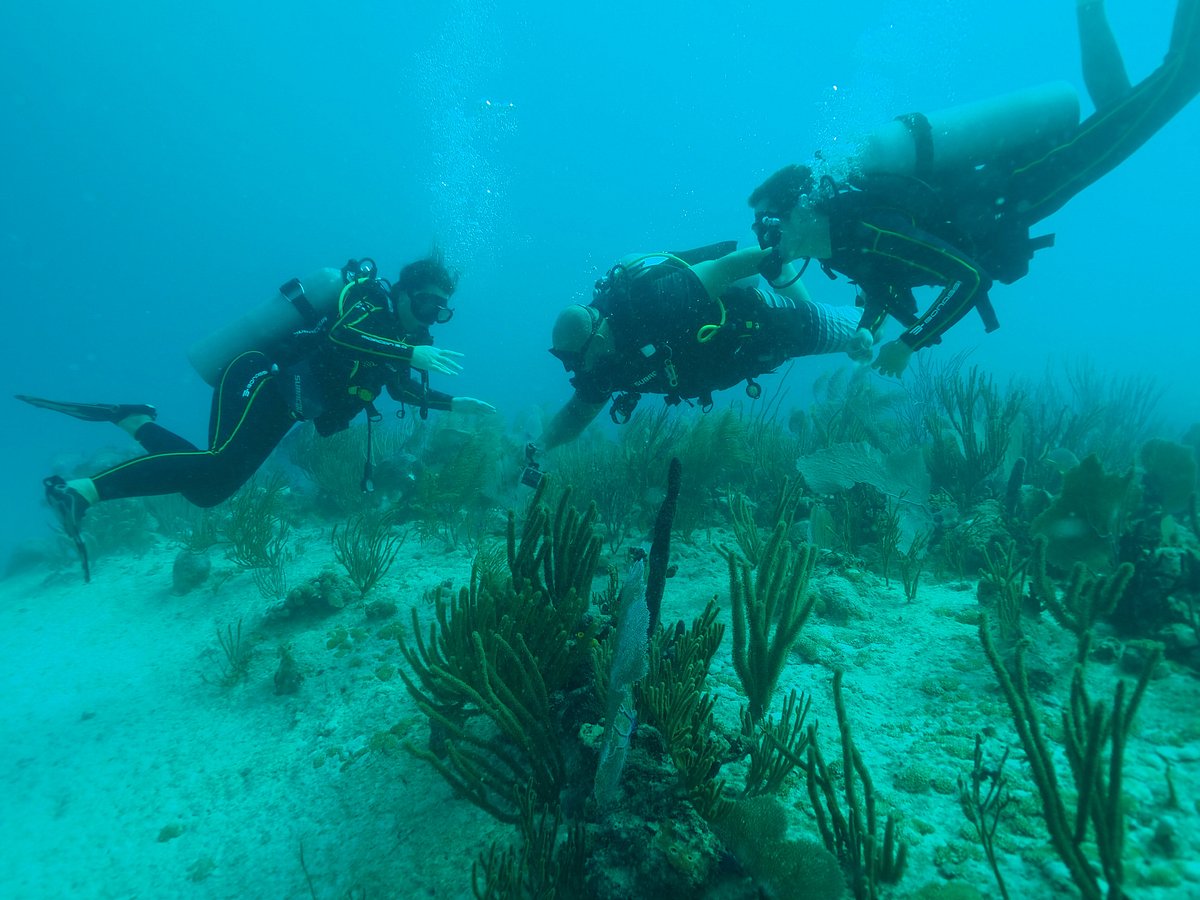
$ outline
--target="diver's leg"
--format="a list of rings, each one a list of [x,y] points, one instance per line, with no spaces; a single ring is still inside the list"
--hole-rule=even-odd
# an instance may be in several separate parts
[[[116,480],[117,488],[102,495],[98,480],[104,475],[65,480],[59,476],[52,476],[43,480],[47,502],[58,518],[65,532],[74,542],[83,564],[85,580],[89,579],[89,566],[87,550],[81,534],[81,523],[88,508],[101,500],[121,496],[145,495],[170,492],[175,489],[157,490],[153,478],[139,484],[139,467],[130,466],[123,478]],[[166,454],[182,449],[199,453],[190,443],[155,424],[151,415],[139,412],[109,419],[132,435],[152,454]],[[158,460],[166,457],[153,455],[140,459],[145,460]],[[142,477],[146,474],[143,466]]]
[[[296,421],[281,396],[275,389],[261,354],[249,354],[230,365],[214,395],[214,418],[209,430],[213,440],[208,450],[199,450],[164,429],[147,433],[158,426],[149,423],[138,430],[138,439],[148,446],[158,442],[165,450],[118,465],[90,479],[97,500],[178,492],[195,505],[212,506],[227,498],[253,475]]]
[[[114,423],[131,435],[152,455],[185,452],[200,452],[196,447],[185,439],[156,424],[154,416],[137,410],[132,414],[113,419]],[[78,514],[81,519],[84,510],[101,499],[99,492],[93,479],[87,477],[65,481],[66,486],[75,492],[84,501]]]
[[[1101,109],[1118,101],[1130,91],[1131,86],[1120,51],[1107,19],[1103,0],[1077,0],[1077,11],[1083,76],[1089,95],[1096,109]]]
[[[1125,160],[1169,121],[1200,92],[1200,0],[1179,0],[1170,47],[1161,65],[1117,102],[1096,112],[1077,127],[1068,140],[1013,173],[1007,200],[1025,225],[1031,225],[1061,208],[1068,200]]]
[[[188,451],[198,451],[197,447],[182,437],[173,433],[152,421],[132,419],[117,423],[129,433],[150,453],[158,453]]]
[[[1167,58],[1168,63],[1175,56],[1181,56],[1179,63],[1185,80],[1190,79],[1193,84],[1200,80],[1200,0],[1179,0],[1177,7]]]

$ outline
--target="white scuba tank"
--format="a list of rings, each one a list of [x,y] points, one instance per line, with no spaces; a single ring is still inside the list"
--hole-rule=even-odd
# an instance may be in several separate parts
[[[268,350],[294,332],[313,323],[297,305],[283,293],[282,288],[271,297],[220,329],[195,343],[188,349],[188,359],[207,384],[216,385],[225,366],[240,354],[252,350]],[[301,280],[302,292],[318,319],[336,314],[342,290],[346,282],[341,270],[334,268],[324,268]]]
[[[1053,82],[992,98],[925,114],[929,127],[931,158],[923,161],[914,132],[902,121],[894,120],[864,136],[854,161],[864,174],[922,175],[951,168],[961,169],[1000,159],[1029,158],[1040,148],[1050,148],[1065,138],[1079,124],[1080,106],[1076,90],[1068,82]],[[922,163],[928,163],[928,169],[921,171]]]

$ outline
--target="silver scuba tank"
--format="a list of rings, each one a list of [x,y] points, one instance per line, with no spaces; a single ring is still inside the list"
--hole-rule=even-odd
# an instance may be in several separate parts
[[[901,117],[874,130],[863,138],[854,161],[864,174],[891,174],[923,177],[948,169],[961,169],[1001,159],[1027,161],[1063,140],[1079,122],[1080,109],[1078,95],[1068,82],[1053,82],[991,98],[921,115]]]
[[[342,271],[336,268],[323,268],[301,280],[294,280],[283,286],[274,295],[216,331],[193,344],[188,351],[188,359],[207,384],[215,385],[226,365],[240,354],[252,350],[267,350],[294,332],[323,318],[337,313],[340,296],[346,281]]]

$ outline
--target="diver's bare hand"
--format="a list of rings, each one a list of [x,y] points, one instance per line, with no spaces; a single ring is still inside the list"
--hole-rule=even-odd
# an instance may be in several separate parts
[[[473,415],[490,415],[496,413],[496,408],[492,405],[484,401],[470,397],[454,397],[451,401],[451,412]]]
[[[874,336],[868,328],[858,328],[846,352],[850,359],[859,363],[867,363],[871,361]]]
[[[420,345],[413,348],[412,358],[410,364],[412,368],[429,372],[439,372],[445,374],[456,375],[462,372],[462,366],[456,359],[462,358],[464,354],[454,351],[437,348],[430,345]]]
[[[899,378],[903,374],[914,351],[900,340],[893,340],[882,345],[872,367],[882,374]]]

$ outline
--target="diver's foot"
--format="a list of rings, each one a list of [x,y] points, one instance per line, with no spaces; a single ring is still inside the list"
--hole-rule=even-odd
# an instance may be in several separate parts
[[[16,398],[37,407],[60,412],[85,421],[117,423],[134,416],[144,416],[154,420],[158,414],[153,406],[141,404],[99,404],[77,403],[65,401],[56,401],[24,395],[15,395]]]
[[[74,543],[82,564],[85,581],[90,581],[90,572],[86,545],[83,540],[81,530],[82,519],[90,504],[80,492],[68,485],[66,481],[59,476],[51,476],[43,480],[47,503],[55,514],[65,533]]]

